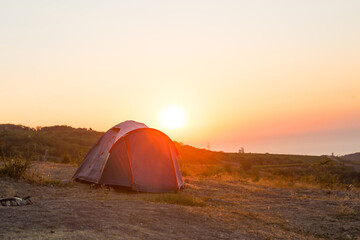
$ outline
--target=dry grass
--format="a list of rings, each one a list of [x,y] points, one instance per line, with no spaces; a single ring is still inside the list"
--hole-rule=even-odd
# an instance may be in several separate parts
[[[185,177],[186,189],[176,193],[155,194],[130,192],[105,186],[95,188],[83,183],[74,183],[68,187],[54,188],[65,179],[70,179],[76,168],[70,165],[39,162],[35,162],[31,169],[35,172],[29,180],[15,181],[5,177],[0,184],[4,197],[16,194],[22,196],[29,195],[33,197],[34,205],[21,209],[25,214],[14,214],[12,209],[5,209],[0,220],[12,218],[29,226],[24,230],[4,220],[0,226],[0,238],[11,238],[33,239],[36,233],[45,233],[41,238],[50,239],[54,236],[64,239],[95,239],[108,238],[113,239],[120,235],[125,238],[144,239],[193,238],[220,239],[342,239],[346,238],[343,227],[347,226],[346,234],[353,238],[360,234],[358,207],[360,194],[355,187],[348,190],[327,190],[306,187],[294,189],[297,185],[281,187],[281,183],[260,177],[258,181],[253,179],[255,175],[243,176],[236,166],[212,168],[207,165],[202,168],[198,167],[198,175]],[[211,174],[203,176],[199,174],[204,171]],[[19,233],[11,235],[15,229]],[[30,229],[38,228],[35,232]]]
[[[27,174],[24,176],[24,180],[29,183],[32,184],[43,185],[53,187],[67,187],[72,186],[75,184],[72,182],[68,181],[64,182],[59,180],[52,179],[47,177],[43,177],[42,175],[34,173],[30,173],[32,174]]]
[[[149,201],[156,202],[164,203],[181,205],[188,206],[202,207],[206,206],[206,204],[202,199],[198,198],[195,197],[189,194],[181,192],[177,192],[179,193],[168,193],[151,195],[147,195],[144,199]]]
[[[334,215],[337,217],[352,217],[357,215],[357,214],[354,208],[342,204],[334,208]]]
[[[32,163],[28,160],[25,160],[20,158],[8,159],[3,158],[3,163],[0,169],[0,175],[16,179],[19,179],[24,177],[31,164]]]

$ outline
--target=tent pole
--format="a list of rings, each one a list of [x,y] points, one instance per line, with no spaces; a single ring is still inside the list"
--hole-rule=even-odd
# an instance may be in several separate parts
[[[131,174],[132,182],[132,186],[136,186],[136,184],[134,182],[132,167],[131,160],[129,145],[128,136],[126,136],[125,139],[126,140],[127,152],[129,163],[130,170]],[[137,188],[136,191],[138,191]]]
[[[110,155],[110,153],[108,153],[102,165],[102,168],[101,169],[99,178],[97,184],[99,184],[102,177],[103,172],[106,165],[108,159]]]
[[[179,188],[178,184],[177,177],[174,165],[174,161],[172,156],[170,148],[170,144],[168,144],[168,148],[169,156],[171,160],[173,172],[174,174],[175,182],[177,190],[178,190],[178,186]]]

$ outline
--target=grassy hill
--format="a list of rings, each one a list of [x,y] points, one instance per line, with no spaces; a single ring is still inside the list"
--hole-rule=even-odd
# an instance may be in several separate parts
[[[44,155],[46,150],[49,156],[55,157],[54,159],[70,158],[74,162],[80,162],[84,157],[91,147],[103,133],[84,128],[74,128],[67,126],[57,126],[38,128],[36,129],[20,125],[4,124],[0,124],[0,141],[3,141],[4,152],[7,157],[11,157],[22,156],[26,150],[31,150],[38,157]]]
[[[352,184],[359,185],[360,181],[360,174],[350,167],[341,165],[325,156],[288,155],[284,154],[230,153],[212,151],[201,149],[175,142],[181,156],[180,164],[181,170],[184,176],[194,176],[202,178],[212,177],[219,178],[226,176],[236,180],[244,178],[250,178],[255,181],[264,180],[268,180],[292,184],[296,182],[313,183],[328,187],[340,185],[347,185]],[[68,163],[79,164],[93,145],[103,133],[84,128],[74,128],[67,126],[57,126],[37,128],[32,128],[20,125],[2,124],[0,127],[0,140],[2,143],[4,155],[8,158],[19,158],[24,157],[28,152],[32,152],[34,160],[41,160],[46,151],[49,156],[48,160],[52,161]]]
[[[342,159],[350,161],[360,162],[360,152],[356,152],[358,153],[349,154],[341,156],[341,160]]]
[[[81,128],[74,128],[65,125],[61,126],[56,126],[37,128],[32,128],[20,125],[6,124],[0,124],[0,141],[3,141],[4,152],[7,157],[14,157],[23,155],[25,151],[29,150],[33,151],[35,155],[40,156],[44,155],[47,149],[48,155],[59,159],[69,156],[72,162],[78,163],[82,161],[86,154],[103,133],[95,131],[91,129]],[[322,160],[322,157],[316,156],[291,155],[277,154],[253,154],[248,153],[242,154],[211,151],[205,149],[201,149],[175,142],[176,145],[182,157],[183,161],[201,164],[232,163],[236,162],[251,161],[253,165],[299,164],[314,163]]]

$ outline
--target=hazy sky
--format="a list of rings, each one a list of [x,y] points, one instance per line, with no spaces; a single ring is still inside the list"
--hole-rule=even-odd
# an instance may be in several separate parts
[[[248,152],[319,154],[343,154],[360,150],[360,1],[290,1],[122,1],[8,1],[0,0],[0,123],[11,123],[32,126],[66,125],[91,128],[103,131],[124,120],[132,119],[162,130],[175,140],[199,147],[206,147],[209,141],[212,150],[237,151],[241,146]],[[165,130],[158,119],[162,109],[170,105],[181,106],[189,116],[186,127],[174,130]]]

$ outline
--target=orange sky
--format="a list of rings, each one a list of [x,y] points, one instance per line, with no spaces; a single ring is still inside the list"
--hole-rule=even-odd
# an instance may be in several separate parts
[[[360,5],[359,1],[317,1],[295,2],[279,1],[197,1],[182,2],[160,1],[103,2],[93,1],[12,1],[0,3],[0,123],[12,123],[30,126],[69,125],[76,127],[88,127],[103,131],[124,120],[133,119],[164,131],[175,140],[199,147],[206,147],[209,141],[212,150],[236,151],[243,146],[245,151],[313,154],[346,153],[360,150],[360,16],[358,12]],[[169,130],[164,128],[159,119],[162,109],[170,105],[179,105],[186,111],[188,118],[187,125],[179,129]]]

